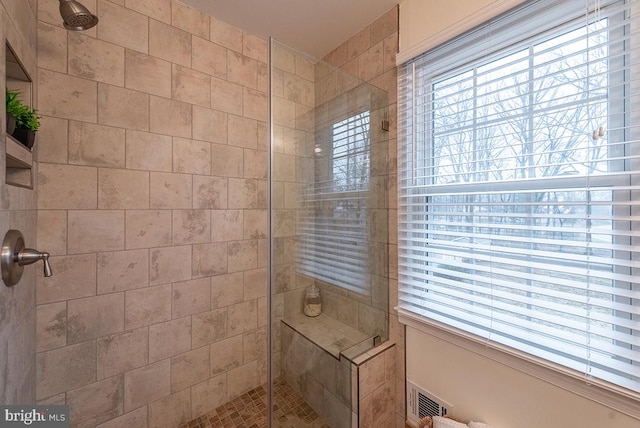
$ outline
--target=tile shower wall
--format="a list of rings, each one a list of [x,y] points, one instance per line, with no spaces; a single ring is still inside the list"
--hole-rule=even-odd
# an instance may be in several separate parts
[[[324,58],[325,61],[387,91],[389,96],[389,111],[390,125],[388,151],[388,190],[389,276],[389,301],[388,308],[390,341],[397,345],[385,352],[385,361],[395,364],[395,388],[389,392],[391,385],[387,379],[376,391],[381,396],[373,395],[372,399],[378,400],[374,406],[368,408],[372,413],[366,413],[367,420],[375,421],[374,426],[394,426],[393,416],[388,416],[386,402],[391,397],[395,402],[395,426],[404,428],[405,414],[405,351],[404,328],[398,321],[397,313],[393,308],[397,306],[397,186],[397,152],[397,69],[395,63],[395,57],[398,50],[398,9],[394,8],[335,49]],[[395,358],[388,357],[388,352],[396,352]]]
[[[38,106],[43,117],[39,151],[38,246],[51,250],[55,276],[37,279],[37,400],[42,403],[70,404],[72,426],[129,427],[175,427],[204,413],[266,381],[267,145],[267,42],[173,0],[82,0],[100,19],[98,26],[85,32],[69,33],[61,27],[57,0],[38,1]]]
[[[36,271],[42,269],[41,265],[25,267],[21,281],[13,287],[7,287],[0,280],[0,404],[19,404],[35,402],[36,393],[35,388],[36,367],[35,358],[36,340],[35,336],[36,314]],[[32,79],[36,79],[36,0],[22,1],[0,0],[0,35],[2,42],[0,49],[0,81],[3,85],[15,89],[19,87],[7,82],[5,63],[5,42],[10,44],[25,69]],[[0,240],[9,229],[18,229],[23,233],[26,245],[30,247],[36,247],[36,190],[6,185],[5,154],[5,121],[1,121],[0,136]],[[21,91],[24,97],[28,96],[26,91]],[[4,112],[5,101],[1,105]],[[38,169],[35,161],[33,169]]]

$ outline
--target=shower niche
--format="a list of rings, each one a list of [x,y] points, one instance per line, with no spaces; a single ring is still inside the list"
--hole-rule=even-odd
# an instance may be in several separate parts
[[[5,128],[5,163],[6,183],[10,185],[32,189],[33,187],[33,154],[31,150],[27,148],[13,137],[7,133]],[[30,106],[33,105],[33,100],[32,81],[16,54],[9,44],[5,44],[5,53],[6,89],[19,92],[22,102]]]

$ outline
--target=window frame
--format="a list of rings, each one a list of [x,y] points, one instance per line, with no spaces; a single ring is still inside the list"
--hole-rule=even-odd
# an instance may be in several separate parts
[[[576,372],[561,366],[499,344],[491,343],[488,347],[486,341],[468,333],[432,320],[427,320],[399,307],[399,322],[462,347],[470,351],[486,357],[565,389],[569,389],[576,393],[621,411],[636,418],[640,418],[640,394],[630,393],[626,388],[617,388],[613,385],[602,386],[597,382],[590,383],[586,380],[583,372]],[[603,177],[593,176],[589,179],[595,184],[628,183],[628,177]],[[513,190],[519,186],[509,181],[489,184],[495,189]],[[487,183],[464,183],[457,186],[463,186],[467,189],[483,189],[487,187]],[[415,155],[407,161],[408,165],[406,170],[415,175],[415,168],[413,164],[417,159]],[[583,176],[565,177],[561,179],[563,183],[570,183],[575,180],[584,182]],[[415,154],[417,144],[415,135],[412,131],[413,140],[410,144]],[[448,191],[457,185],[441,185],[441,192]],[[548,189],[549,185],[543,179],[539,179],[540,185]],[[412,80],[412,85],[416,85],[417,78],[413,75]],[[430,190],[438,192],[438,186],[434,186]],[[403,179],[399,174],[399,188]],[[425,127],[429,128],[432,121],[428,121]],[[584,16],[580,22],[578,18],[574,21],[584,23]],[[399,122],[402,123],[403,118],[399,116]],[[553,31],[553,27],[544,31]],[[622,225],[615,225],[616,230]],[[411,98],[415,99],[415,92]],[[417,180],[414,175],[412,179]]]

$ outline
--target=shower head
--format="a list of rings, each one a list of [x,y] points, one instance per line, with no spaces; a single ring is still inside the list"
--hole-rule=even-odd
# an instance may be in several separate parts
[[[63,24],[66,29],[74,31],[79,31],[86,30],[95,26],[98,22],[98,17],[92,14],[88,9],[78,2],[74,0],[60,0],[59,9],[60,9],[60,13],[63,19]]]

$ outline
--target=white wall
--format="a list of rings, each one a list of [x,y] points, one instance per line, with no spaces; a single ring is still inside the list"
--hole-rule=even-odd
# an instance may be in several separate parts
[[[407,326],[406,337],[406,377],[454,406],[454,414],[469,420],[483,420],[496,428],[637,428],[640,424],[638,420],[484,357]],[[400,51],[397,62],[401,63],[515,6],[524,0],[403,0],[400,4]]]
[[[524,1],[525,0],[401,0],[400,5],[400,51],[397,62],[401,63],[455,36],[476,26]]]
[[[408,326],[406,336],[406,368],[407,378],[453,406],[453,414],[467,420],[483,421],[495,428],[636,428],[640,425],[638,420],[511,368]]]

